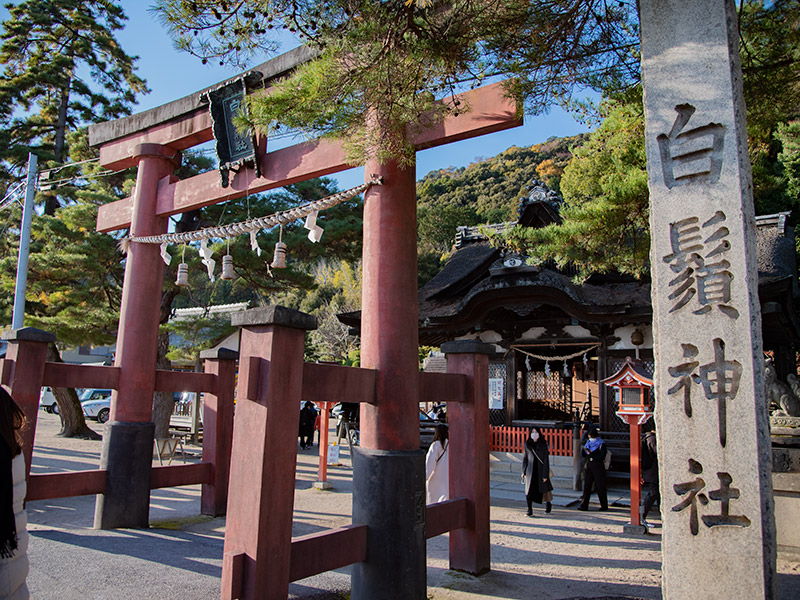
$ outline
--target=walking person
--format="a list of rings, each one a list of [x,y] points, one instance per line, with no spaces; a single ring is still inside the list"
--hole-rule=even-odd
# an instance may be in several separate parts
[[[435,428],[434,439],[426,455],[426,503],[431,504],[449,500],[449,451],[448,428],[447,424],[437,424]]]
[[[317,414],[317,410],[312,402],[306,401],[300,412],[299,432],[300,446],[301,449],[310,448],[313,443],[313,439]]]
[[[550,514],[552,507],[552,492],[553,488],[550,476],[549,448],[540,428],[535,426],[531,428],[525,444],[522,468],[522,476],[525,486],[525,494],[527,506],[527,516],[533,517],[532,503],[540,504],[545,503],[545,513]]]
[[[641,511],[641,524],[649,529],[651,526],[646,520],[647,515],[656,503],[660,506],[660,497],[658,467],[656,434],[652,426],[643,435],[641,448],[642,464],[642,476],[643,480],[648,487]]]
[[[0,387],[0,598],[11,600],[27,600],[29,596],[26,580],[29,568],[27,553],[28,542],[27,519],[23,504],[26,495],[25,464],[20,433],[25,424],[25,415],[4,388]]]
[[[604,462],[608,450],[605,443],[599,435],[599,431],[593,427],[589,431],[587,440],[582,449],[582,455],[585,459],[584,472],[583,494],[578,510],[587,511],[593,486],[596,490],[599,499],[601,511],[608,511],[606,471]]]

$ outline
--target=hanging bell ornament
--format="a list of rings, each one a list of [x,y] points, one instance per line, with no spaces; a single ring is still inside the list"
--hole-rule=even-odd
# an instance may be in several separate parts
[[[221,279],[226,280],[231,280],[235,279],[235,275],[233,267],[233,258],[230,254],[225,254],[222,259],[222,266]]]
[[[286,244],[281,241],[278,241],[275,246],[273,260],[270,266],[276,269],[281,269],[286,268]]]
[[[184,287],[188,287],[189,283],[188,276],[188,264],[184,263],[180,263],[178,266],[176,282],[175,281],[176,285]]]

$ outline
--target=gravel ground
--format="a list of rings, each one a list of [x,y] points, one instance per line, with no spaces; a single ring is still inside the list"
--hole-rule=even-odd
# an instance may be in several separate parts
[[[94,496],[28,503],[31,569],[28,580],[32,597],[39,600],[148,599],[161,596],[201,600],[218,598],[225,520],[199,517],[199,485],[152,492],[149,530],[93,530]],[[629,510],[615,507],[604,513],[555,506],[549,516],[538,510],[532,519],[525,516],[522,494],[519,501],[494,498],[491,509],[492,571],[478,578],[448,570],[448,535],[428,540],[428,593],[430,600],[527,599],[660,599],[660,534],[632,538],[621,533]],[[315,490],[317,448],[300,451],[298,457],[293,534],[297,536],[347,524],[351,514],[351,471],[348,450],[343,447],[340,466],[328,468],[333,490]],[[36,473],[86,469],[98,466],[101,442],[58,438],[59,417],[40,412],[32,469]],[[291,583],[290,598],[313,600],[346,600],[349,596],[349,568]],[[800,598],[800,562],[781,556],[778,565],[782,599]],[[187,447],[189,453],[199,449]]]

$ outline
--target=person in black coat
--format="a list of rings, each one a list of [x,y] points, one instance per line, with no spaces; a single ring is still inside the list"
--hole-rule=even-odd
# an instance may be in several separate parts
[[[658,467],[656,438],[655,431],[651,428],[643,434],[641,450],[642,462],[642,477],[648,488],[647,493],[644,499],[641,516],[641,524],[649,528],[650,524],[646,520],[648,513],[657,502],[660,507],[660,497]]]
[[[601,505],[599,510],[604,511],[608,510],[606,472],[604,462],[607,451],[606,445],[599,435],[599,431],[595,428],[591,428],[588,434],[588,438],[582,449],[582,455],[585,460],[583,491],[582,499],[578,509],[584,511],[588,510],[588,506],[593,486],[595,487]]]
[[[299,432],[300,446],[303,449],[312,447],[314,433],[315,423],[317,415],[317,411],[313,403],[307,400],[300,412]]]
[[[545,512],[550,514],[552,507],[551,501],[553,487],[550,478],[549,448],[540,428],[534,426],[530,430],[529,436],[525,444],[522,468],[522,477],[524,481],[527,506],[527,516],[533,516],[532,507],[533,502],[540,504],[545,501],[546,508]]]

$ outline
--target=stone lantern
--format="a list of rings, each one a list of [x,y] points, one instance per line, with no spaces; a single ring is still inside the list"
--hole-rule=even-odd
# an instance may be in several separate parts
[[[630,426],[630,479],[631,501],[631,522],[622,528],[626,533],[646,533],[646,529],[641,523],[639,508],[641,497],[641,427],[653,414],[653,408],[650,399],[650,390],[654,385],[652,380],[640,370],[642,364],[627,357],[626,364],[616,373],[600,382],[615,389],[618,401],[616,414]]]

